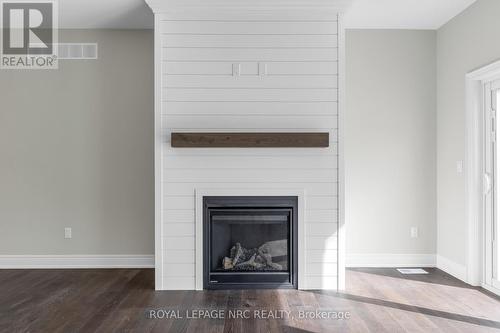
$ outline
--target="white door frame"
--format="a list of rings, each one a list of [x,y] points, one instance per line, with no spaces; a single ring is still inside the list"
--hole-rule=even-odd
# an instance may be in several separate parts
[[[466,208],[467,230],[467,256],[466,260],[467,270],[466,282],[475,286],[482,286],[489,289],[484,283],[485,279],[483,262],[485,257],[484,245],[484,240],[485,236],[484,231],[485,220],[483,212],[484,202],[483,198],[484,188],[484,155],[483,151],[484,143],[484,82],[500,79],[500,61],[496,62],[466,74],[466,157]]]

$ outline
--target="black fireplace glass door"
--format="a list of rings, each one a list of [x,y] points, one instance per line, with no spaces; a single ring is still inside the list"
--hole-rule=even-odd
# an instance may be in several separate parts
[[[209,215],[210,225],[210,270],[214,273],[272,272],[276,273],[283,272],[289,272],[290,264],[290,239],[292,209],[268,209],[210,209]]]

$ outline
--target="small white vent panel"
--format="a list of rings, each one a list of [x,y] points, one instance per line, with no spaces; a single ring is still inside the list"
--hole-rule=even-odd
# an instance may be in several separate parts
[[[422,274],[428,274],[428,272],[423,269],[419,268],[410,268],[408,269],[397,269],[400,273],[405,275]]]

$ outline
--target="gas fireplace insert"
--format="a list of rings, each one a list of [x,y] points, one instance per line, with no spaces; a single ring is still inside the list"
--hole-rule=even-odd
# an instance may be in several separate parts
[[[203,218],[203,281],[204,289],[235,289],[278,288],[297,288],[297,197],[226,197],[216,196],[203,198],[204,211]]]

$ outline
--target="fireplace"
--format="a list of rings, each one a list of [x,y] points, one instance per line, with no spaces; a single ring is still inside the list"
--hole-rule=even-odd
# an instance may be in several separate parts
[[[229,197],[219,196],[208,196],[203,198],[203,289],[243,289],[266,288],[297,288],[297,197],[284,196],[260,197],[233,196]]]

